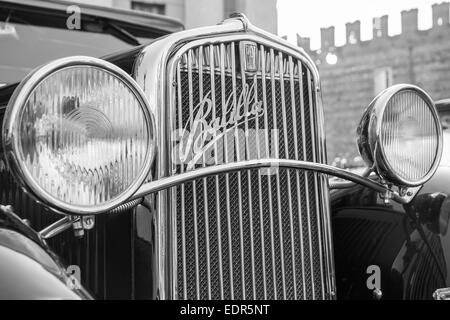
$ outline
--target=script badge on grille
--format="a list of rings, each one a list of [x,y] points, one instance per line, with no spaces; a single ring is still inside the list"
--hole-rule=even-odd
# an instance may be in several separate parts
[[[257,47],[256,43],[249,41],[243,41],[241,42],[240,43],[241,58],[243,65],[243,69],[247,72],[256,72],[257,70]]]

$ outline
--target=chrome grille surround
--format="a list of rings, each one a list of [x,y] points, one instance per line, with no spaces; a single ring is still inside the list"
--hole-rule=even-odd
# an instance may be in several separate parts
[[[281,275],[274,266],[268,273],[264,262],[262,266],[262,295],[258,292],[256,280],[261,274],[255,272],[255,261],[252,255],[250,267],[244,263],[244,240],[241,236],[237,244],[240,248],[240,261],[231,264],[226,272],[222,263],[217,266],[211,266],[210,250],[205,251],[206,264],[196,263],[194,274],[182,274],[181,279],[194,276],[197,280],[200,272],[206,272],[208,281],[206,289],[200,289],[200,281],[195,281],[194,296],[189,296],[185,285],[178,290],[177,224],[177,188],[185,188],[187,184],[157,193],[155,204],[157,225],[156,240],[157,261],[155,261],[156,288],[161,299],[170,298],[334,298],[334,275],[328,200],[328,183],[325,177],[316,173],[307,174],[301,171],[287,171],[286,178],[298,180],[301,175],[313,181],[311,185],[314,190],[314,209],[318,214],[317,227],[320,255],[320,291],[306,294],[304,272],[299,273],[302,279],[295,280],[302,285],[290,287],[293,292],[287,292],[285,265],[292,265],[294,270],[299,264],[295,259],[303,260],[303,255],[297,258],[292,254],[295,241],[283,242],[283,224],[268,223],[273,228],[278,226],[279,246],[291,245],[290,257],[283,257],[285,250],[281,250]],[[237,46],[242,41],[250,41],[257,44],[259,53],[264,47],[269,50],[270,65],[274,65],[277,55],[285,56],[289,66],[296,63],[307,71],[307,77],[310,87],[308,101],[313,101],[313,112],[310,123],[315,143],[311,143],[312,153],[308,161],[325,163],[325,144],[323,130],[323,123],[318,74],[313,64],[302,51],[252,26],[243,18],[227,20],[221,25],[182,32],[156,42],[144,49],[135,66],[135,77],[148,97],[158,119],[159,149],[156,175],[160,177],[176,174],[177,166],[172,166],[171,155],[172,149],[171,134],[176,122],[177,84],[181,73],[177,72],[178,63],[186,52],[200,46],[215,46],[223,52],[228,44]],[[243,209],[242,192],[241,188],[251,188],[238,183],[237,196],[240,202],[233,211],[230,201],[226,201],[225,212],[238,212],[237,227],[240,235],[244,235],[243,230],[249,226],[243,220],[252,218],[252,207]],[[225,272],[229,274],[229,292],[224,292],[224,285],[219,285],[219,290],[211,285],[210,278],[219,276],[222,280]],[[208,202],[206,201],[199,210],[192,210],[195,222],[198,218],[194,215],[204,216],[205,225],[201,228],[209,228],[210,215],[206,215]],[[217,182],[222,177],[216,176],[189,183],[192,185],[205,183],[217,188],[224,185]],[[230,68],[231,75],[219,70],[219,77],[230,77],[234,82],[245,81],[246,74],[241,72],[241,79],[232,73],[239,69]],[[249,170],[235,173],[235,178],[239,181],[245,180],[249,186],[253,174]],[[279,174],[269,178],[275,180],[273,193],[278,193],[276,205],[281,206],[280,199]],[[271,74],[269,82],[277,81],[283,86],[285,73],[281,73],[281,78]],[[288,237],[293,235],[292,210],[289,210]],[[252,157],[247,153],[242,154],[236,153],[234,161],[241,161]],[[228,255],[232,259],[236,245],[232,243],[228,247]],[[254,249],[255,235],[251,231],[245,242],[251,242]],[[194,240],[194,255],[197,262],[199,253],[198,243]],[[192,233],[198,235],[198,224],[192,223]],[[292,190],[288,190],[288,206],[292,205]],[[222,258],[225,250],[218,244],[218,256]],[[269,217],[282,221],[280,209],[277,214]],[[226,187],[229,182],[230,173],[223,175]],[[272,289],[268,290],[266,280],[272,278]],[[224,234],[230,241],[232,238],[230,228]],[[241,278],[248,277],[249,281],[232,279],[236,275]],[[204,77],[212,77],[211,73],[197,72]],[[287,148],[280,148],[280,154],[291,152]],[[305,143],[296,141],[295,146],[305,147]],[[289,280],[295,277],[296,271],[290,271]],[[200,190],[206,198],[207,187]],[[282,123],[285,119],[286,108],[284,108]],[[204,246],[209,247],[208,236]],[[293,90],[290,84],[286,92]],[[218,267],[216,271],[211,271],[211,267]],[[224,202],[217,199],[219,206]],[[226,221],[225,225],[230,226],[231,222]],[[214,60],[214,56],[210,55],[209,60]],[[191,88],[194,82],[188,81]],[[192,77],[192,72],[188,73],[188,77]],[[236,282],[237,288],[231,288]],[[257,174],[257,181],[262,177]],[[224,54],[218,56],[223,60]],[[293,74],[287,70],[286,75]],[[315,214],[307,216],[315,218]],[[181,233],[181,237],[185,237],[185,233]],[[258,195],[261,201],[261,191]],[[270,195],[267,200],[273,200]]]

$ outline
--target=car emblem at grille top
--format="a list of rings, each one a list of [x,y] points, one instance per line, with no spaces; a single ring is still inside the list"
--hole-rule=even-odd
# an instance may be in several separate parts
[[[256,72],[258,68],[257,67],[257,47],[256,43],[249,41],[241,41],[240,44],[241,59],[243,66],[244,71],[249,72]]]

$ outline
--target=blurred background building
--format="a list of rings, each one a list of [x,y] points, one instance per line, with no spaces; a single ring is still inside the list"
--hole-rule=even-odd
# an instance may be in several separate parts
[[[230,13],[237,12],[245,13],[253,24],[272,33],[277,34],[277,15],[276,0],[174,0],[77,0],[77,2],[127,9],[131,9],[166,15],[178,19],[183,22],[187,29],[202,26],[213,25],[218,23],[229,16]]]
[[[418,9],[413,9],[401,12],[401,35],[388,36],[388,16],[384,16],[373,18],[373,39],[361,42],[361,21],[346,23],[346,42],[344,46],[335,47],[335,27],[321,28],[321,49],[310,51],[310,39],[297,36],[297,44],[305,49],[312,57],[319,69],[321,77],[329,162],[338,157],[345,157],[350,163],[358,155],[356,145],[356,128],[365,108],[377,93],[391,85],[401,83],[411,83],[423,88],[436,100],[450,97],[450,45],[449,2],[432,5],[432,28],[427,30],[418,30]]]

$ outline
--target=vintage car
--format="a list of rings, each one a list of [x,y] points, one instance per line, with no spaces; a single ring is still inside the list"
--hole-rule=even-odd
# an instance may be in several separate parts
[[[320,81],[317,68],[303,50],[252,25],[243,14],[234,14],[217,25],[185,31],[178,21],[161,16],[85,5],[74,7],[63,1],[0,1],[0,117],[2,121],[0,151],[0,299],[433,299],[446,299],[450,292],[449,167],[440,163],[443,148],[443,134],[434,101],[419,86],[399,84],[382,91],[368,106],[357,129],[359,151],[368,168],[359,174],[327,164]]]

